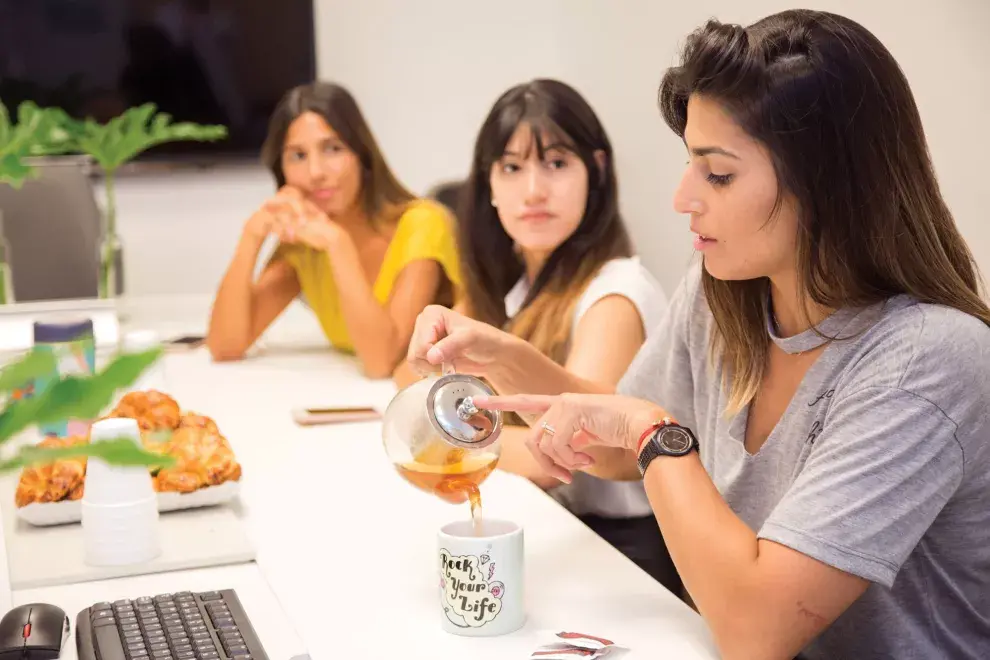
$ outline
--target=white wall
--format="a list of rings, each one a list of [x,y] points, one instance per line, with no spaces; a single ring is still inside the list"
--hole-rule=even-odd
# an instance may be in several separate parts
[[[669,202],[684,163],[683,148],[662,123],[656,105],[656,88],[665,67],[672,63],[684,36],[710,16],[744,23],[794,5],[783,0],[698,0],[690,4],[652,0],[502,0],[496,4],[455,0],[316,0],[319,76],[343,83],[355,93],[392,166],[406,183],[421,193],[438,180],[465,175],[474,135],[493,100],[508,86],[536,76],[556,76],[576,86],[598,111],[615,145],[623,210],[645,260],[669,291],[677,284],[692,253],[685,221],[671,212]],[[990,44],[980,36],[990,21],[988,0],[872,0],[830,0],[801,4],[841,13],[862,22],[890,48],[908,76],[917,97],[944,192],[985,273],[990,274],[990,226],[985,220],[990,203],[985,164],[990,145],[986,123],[990,108]],[[204,293],[215,288],[244,220],[271,189],[271,181],[259,167],[126,179],[119,184],[121,222],[131,292]]]
[[[124,249],[125,288],[128,294],[153,295],[205,294],[215,291],[236,245],[244,222],[275,189],[271,175],[260,166],[245,165],[202,170],[184,169],[166,173],[123,175],[116,183],[118,226]],[[104,203],[105,192],[98,187],[98,202]]]

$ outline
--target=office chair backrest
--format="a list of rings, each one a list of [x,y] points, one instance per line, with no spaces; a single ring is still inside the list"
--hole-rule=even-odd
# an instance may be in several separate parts
[[[456,215],[460,201],[460,197],[463,193],[465,182],[460,180],[454,181],[447,181],[437,184],[427,192],[426,197],[434,200],[446,206],[452,213]]]
[[[19,191],[0,183],[0,210],[3,216],[3,230],[11,250],[10,262],[15,300],[19,302],[89,298],[97,297],[98,257],[101,223],[101,214],[95,200],[89,174],[89,160],[83,157],[63,157],[55,159],[41,159],[31,164],[38,168],[39,176],[26,182]]]

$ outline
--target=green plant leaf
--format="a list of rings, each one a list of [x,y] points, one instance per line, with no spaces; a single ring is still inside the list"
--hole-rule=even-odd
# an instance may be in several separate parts
[[[31,150],[31,155],[45,156],[65,154],[76,150],[76,139],[79,135],[73,132],[74,125],[67,113],[59,108],[45,108],[46,120],[36,135],[36,142]]]
[[[8,109],[0,101],[0,183],[6,183],[16,188],[21,187],[25,180],[36,175],[34,169],[24,164],[23,159],[30,156],[47,155],[71,151],[74,143],[67,129],[68,116],[59,108],[41,108],[28,100],[18,106],[16,125],[11,125]]]
[[[19,189],[27,179],[33,178],[36,174],[34,169],[24,164],[18,154],[0,154],[0,183],[5,183]]]
[[[133,383],[142,372],[160,357],[161,349],[153,349],[140,353],[119,355],[101,372],[86,377],[68,376],[52,384],[42,392],[32,397],[10,402],[0,414],[0,444],[30,426],[54,422],[65,419],[92,419],[98,416],[111,401],[116,391]]]
[[[109,174],[142,152],[156,145],[176,141],[215,141],[227,137],[227,128],[220,125],[201,125],[185,122],[172,124],[172,117],[166,113],[156,113],[157,106],[151,102],[128,109],[102,126],[91,119],[85,121],[69,120],[68,132],[73,135],[78,149],[94,158]]]
[[[167,467],[173,465],[175,461],[174,457],[152,453],[138,446],[131,439],[124,437],[92,443],[81,444],[68,447],[46,448],[35,446],[22,447],[16,455],[9,459],[0,463],[0,473],[22,468],[37,464],[48,464],[60,459],[84,456],[101,458],[112,465],[159,467]]]
[[[22,386],[35,379],[52,373],[56,368],[56,362],[53,354],[48,351],[32,350],[20,360],[5,367],[0,373],[0,392],[9,392]]]
[[[18,120],[16,126],[10,126],[8,113],[5,107],[3,114],[6,120],[7,129],[3,131],[3,139],[0,143],[0,182],[8,183],[16,188],[20,187],[26,179],[34,175],[33,169],[25,165],[22,160],[29,155],[32,147],[36,142],[38,134],[43,131],[43,125],[46,115],[40,111],[34,103],[28,101],[21,104],[18,109]]]
[[[9,114],[5,105],[0,101],[0,148],[8,143],[12,129]]]

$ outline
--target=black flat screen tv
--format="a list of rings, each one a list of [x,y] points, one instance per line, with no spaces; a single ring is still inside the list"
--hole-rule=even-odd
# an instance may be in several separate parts
[[[25,99],[44,106],[59,106],[75,117],[106,121],[131,106],[152,102],[177,120],[228,126],[229,138],[215,143],[178,142],[161,145],[146,152],[140,160],[195,161],[199,163],[231,158],[257,158],[271,112],[281,95],[290,87],[316,79],[313,0],[0,0],[0,98],[11,112]]]

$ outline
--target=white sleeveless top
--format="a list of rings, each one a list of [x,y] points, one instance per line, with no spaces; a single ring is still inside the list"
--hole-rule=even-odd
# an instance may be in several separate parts
[[[571,324],[572,337],[584,314],[598,301],[611,295],[620,295],[631,301],[636,308],[643,322],[645,335],[649,337],[662,319],[667,309],[667,298],[658,282],[640,262],[638,257],[612,259],[603,266],[577,302]],[[559,486],[549,492],[554,498],[576,515],[596,515],[609,518],[628,518],[653,515],[641,481],[624,482],[605,480],[579,471],[574,473],[572,483]],[[529,292],[529,284],[523,277],[505,297],[506,314],[510,319],[518,313]]]

